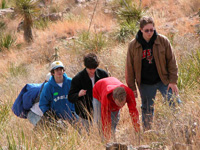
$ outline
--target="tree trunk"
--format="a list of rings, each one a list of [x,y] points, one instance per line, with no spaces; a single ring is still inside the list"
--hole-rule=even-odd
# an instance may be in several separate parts
[[[23,24],[24,32],[24,38],[27,43],[31,43],[33,41],[32,28],[32,21],[30,17],[26,16],[25,15],[24,22],[24,26]]]

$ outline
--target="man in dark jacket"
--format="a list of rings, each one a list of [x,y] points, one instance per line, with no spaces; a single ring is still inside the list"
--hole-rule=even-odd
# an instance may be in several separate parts
[[[75,103],[75,110],[77,114],[78,115],[79,115],[81,121],[84,127],[88,130],[90,122],[90,120],[93,116],[93,106],[92,102],[93,98],[92,91],[94,85],[98,80],[103,78],[108,77],[108,73],[105,71],[101,69],[97,68],[99,64],[99,63],[98,59],[96,55],[92,53],[90,53],[84,56],[84,62],[85,68],[81,71],[72,79],[71,88],[68,95],[68,98],[70,102]]]

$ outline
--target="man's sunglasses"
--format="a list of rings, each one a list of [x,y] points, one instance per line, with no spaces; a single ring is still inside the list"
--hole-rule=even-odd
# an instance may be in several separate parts
[[[154,29],[148,29],[144,30],[145,33],[152,32],[154,32]]]

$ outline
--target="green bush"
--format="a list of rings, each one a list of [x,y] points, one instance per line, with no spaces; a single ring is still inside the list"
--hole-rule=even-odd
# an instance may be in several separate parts
[[[15,37],[14,39],[11,34],[7,33],[8,34],[4,34],[0,36],[0,50],[1,52],[4,48],[9,49],[15,41]]]
[[[188,55],[180,60],[179,65],[179,72],[178,85],[179,89],[184,89],[188,88],[191,89],[199,87],[200,83],[200,52],[200,48],[195,52],[190,55]]]
[[[132,36],[133,35],[137,32],[137,27],[135,22],[129,23],[125,22],[121,24],[120,23],[120,28],[118,30],[115,35],[116,35],[116,37],[117,41],[121,42],[125,42],[126,39],[130,39]]]
[[[126,4],[124,7],[122,7],[116,12],[120,22],[124,22],[124,21],[128,23],[136,22],[142,17],[142,13],[143,13],[141,9],[141,8],[138,7],[134,4],[130,5],[127,6]]]
[[[90,34],[92,33],[85,31],[79,34],[79,37],[76,41],[76,42],[80,48],[85,50],[92,51],[100,51],[106,46],[107,40],[106,40],[107,38],[101,33],[94,33]]]
[[[118,7],[120,7],[116,10],[117,18],[118,16],[119,28],[120,28],[116,33],[116,39],[120,42],[125,42],[125,40],[130,38],[131,36],[135,35],[138,29],[138,22],[142,16],[143,14],[143,10],[134,3],[133,1],[129,0],[121,0],[117,3],[119,3]]]

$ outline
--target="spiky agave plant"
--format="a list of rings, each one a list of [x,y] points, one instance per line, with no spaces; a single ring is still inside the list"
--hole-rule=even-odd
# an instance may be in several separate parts
[[[24,37],[25,41],[29,43],[33,41],[32,27],[33,23],[33,19],[35,15],[36,15],[39,10],[38,6],[38,2],[37,1],[29,0],[16,0],[16,3],[15,10],[23,19],[23,23]]]

